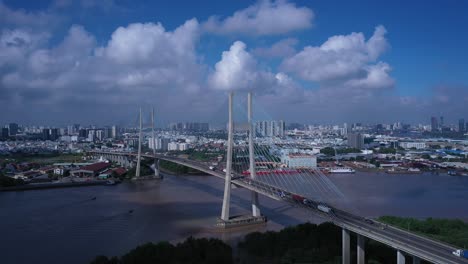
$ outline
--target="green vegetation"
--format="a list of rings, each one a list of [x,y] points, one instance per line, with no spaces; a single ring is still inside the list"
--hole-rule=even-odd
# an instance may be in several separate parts
[[[424,235],[462,248],[468,247],[468,223],[463,222],[462,220],[452,219],[438,219],[428,218],[424,220],[420,220],[413,218],[406,218],[390,216],[381,216],[378,220],[385,223],[399,227],[406,230]]]
[[[185,241],[174,246],[167,242],[161,242],[157,244],[150,243],[140,246],[121,257],[112,257],[100,256],[96,257],[92,264],[174,263],[240,263],[244,264],[257,263],[313,263],[322,264],[341,263],[341,228],[331,223],[325,223],[318,225],[307,223],[293,227],[289,227],[277,232],[270,231],[264,233],[256,232],[248,234],[242,241],[238,243],[236,256],[233,255],[231,247],[216,239],[195,239],[190,237]],[[375,241],[366,240],[365,246],[367,263],[382,264],[395,264],[395,250]],[[351,259],[356,259],[356,246],[357,238],[355,234],[351,233]]]
[[[199,171],[188,167],[171,162],[170,161],[160,160],[160,164],[159,162],[160,168],[161,170],[165,170],[171,173],[178,174],[199,174],[203,173]]]
[[[162,170],[166,170],[173,173],[178,174],[187,174],[189,168],[185,166],[180,165],[169,161],[161,160],[160,161],[160,167]]]
[[[140,174],[141,176],[145,176],[154,174],[152,169],[150,167],[143,164],[141,164],[140,170]],[[136,174],[136,165],[128,170],[126,174],[126,178],[131,178],[135,176]]]
[[[341,149],[336,149],[337,154],[341,154],[356,153],[360,153],[362,152],[358,149],[352,148],[343,148]],[[328,156],[333,156],[335,155],[335,151],[334,148],[330,147],[327,147],[320,150],[320,153],[324,154]]]
[[[42,164],[46,164],[72,162],[81,162],[83,154],[79,154],[57,153],[50,153],[34,154],[22,153],[18,153],[7,157],[14,160],[17,162],[28,162]]]
[[[207,238],[195,239],[191,237],[175,246],[167,242],[161,242],[157,244],[149,243],[140,246],[134,249],[120,258],[116,257],[109,258],[105,256],[98,256],[90,263],[94,264],[146,264],[165,263],[169,264],[173,263],[212,264],[224,263],[228,264],[233,263],[232,251],[231,248],[220,240],[214,239],[205,239]]]
[[[21,179],[16,179],[0,174],[0,187],[10,187],[20,185],[22,185],[26,183]]]
[[[308,223],[286,228],[278,232],[254,233],[248,234],[243,241],[239,243],[239,263],[320,263],[324,264],[329,263],[341,263],[341,228],[331,223],[325,223],[318,225]],[[369,263],[394,263],[395,255],[394,250],[378,242],[366,240],[366,257]],[[356,235],[351,233],[351,259],[356,259],[356,246],[357,240]]]
[[[190,149],[185,151],[184,150],[183,154],[188,154],[190,159],[201,161],[209,161],[215,159],[221,154],[223,154],[221,152],[217,152],[199,151],[195,151],[194,149]]]
[[[299,225],[295,227],[288,227],[278,232],[254,233],[248,234],[243,241],[239,243],[239,248],[241,263],[324,263],[332,260],[339,261],[339,257],[341,253],[341,229],[330,223],[316,225],[307,223]]]
[[[384,154],[394,154],[396,153],[396,149],[392,148],[382,148],[382,147],[376,152]]]

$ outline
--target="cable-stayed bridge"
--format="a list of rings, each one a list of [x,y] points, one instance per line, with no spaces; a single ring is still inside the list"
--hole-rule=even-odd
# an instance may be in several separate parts
[[[419,263],[421,259],[434,263],[468,263],[468,261],[452,254],[455,249],[453,246],[377,222],[346,211],[333,205],[334,201],[346,199],[340,191],[330,179],[319,170],[312,168],[284,168],[274,154],[276,146],[275,142],[254,142],[252,118],[252,101],[251,94],[248,95],[248,138],[234,141],[233,102],[232,92],[229,96],[229,115],[227,149],[225,167],[214,167],[211,163],[197,161],[165,154],[145,154],[129,152],[102,151],[98,150],[90,151],[92,155],[101,156],[112,161],[124,164],[128,164],[136,159],[138,165],[142,157],[151,159],[155,159],[155,164],[160,160],[164,160],[195,169],[222,179],[225,185],[220,221],[223,226],[228,227],[232,225],[258,222],[265,219],[261,213],[258,198],[258,194],[307,210],[322,217],[338,226],[342,227],[342,263],[347,264],[351,263],[350,242],[350,232],[357,233],[357,264],[365,264],[365,237],[375,240],[395,248],[397,263],[401,264],[405,263],[405,255],[412,256],[413,263]],[[231,188],[232,184],[252,191],[252,215],[246,218],[234,219],[229,215]],[[295,145],[289,145],[285,147],[282,143],[284,149],[294,149]],[[159,167],[155,165],[155,174],[159,175]]]

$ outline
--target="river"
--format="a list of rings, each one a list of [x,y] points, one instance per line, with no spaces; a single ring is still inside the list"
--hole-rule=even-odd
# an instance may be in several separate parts
[[[0,251],[3,264],[40,263],[88,263],[97,255],[120,255],[145,242],[167,240],[176,243],[189,236],[202,237],[208,236],[220,238],[234,245],[244,234],[253,231],[278,230],[285,226],[298,224],[306,221],[321,222],[319,218],[307,212],[264,197],[260,197],[262,213],[268,216],[269,221],[266,226],[230,233],[220,233],[211,228],[220,214],[224,184],[221,180],[210,176],[166,176],[163,181],[125,182],[116,186],[94,186],[75,188],[55,189],[0,193]],[[468,177],[458,177],[430,174],[408,175],[399,175],[379,173],[358,173],[351,175],[329,175],[331,179],[346,197],[339,205],[364,216],[375,217],[382,215],[458,218],[468,221]],[[231,215],[248,213],[250,194],[247,190],[238,188],[233,190]]]

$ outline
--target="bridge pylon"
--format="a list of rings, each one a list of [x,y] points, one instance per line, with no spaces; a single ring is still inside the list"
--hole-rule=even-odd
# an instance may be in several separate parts
[[[156,179],[162,179],[162,175],[160,174],[159,159],[156,158],[156,141],[154,127],[154,109],[153,107],[151,116],[152,120],[152,144],[154,163],[154,176],[152,176]]]
[[[254,137],[254,130],[252,116],[252,92],[248,92],[248,106],[247,104],[248,112],[248,120],[249,132],[248,130],[249,136],[248,140],[249,148],[249,169],[250,175],[252,180],[255,180],[256,176],[255,165],[255,157],[253,137]],[[253,190],[251,194],[252,196],[252,216],[255,217],[260,217],[261,215],[260,209],[259,206],[258,193],[254,191]]]
[[[225,179],[225,184],[223,201],[221,217],[221,220],[225,221],[229,221],[230,217],[229,210],[230,212],[230,203],[231,181],[232,160],[233,142],[233,92],[230,92],[229,95],[228,110],[229,116],[228,129],[227,152],[226,170]]]
[[[137,179],[140,177],[141,157],[141,153],[142,135],[142,111],[140,107],[139,114],[139,133],[138,148],[138,152],[136,169],[135,176],[134,178]]]
[[[232,170],[233,146],[234,145],[233,138],[234,129],[233,116],[233,92],[229,92],[229,106],[228,113],[229,111],[228,133],[226,161],[225,184],[223,202],[221,216],[218,222],[218,227],[225,228],[235,227],[249,225],[261,224],[266,222],[266,218],[260,215],[260,211],[258,207],[258,193],[252,193],[252,215],[239,216],[231,218],[230,215],[230,205],[231,183],[232,177],[234,173]],[[254,168],[255,164],[253,148],[253,140],[251,110],[251,95],[250,92],[248,98],[250,103],[249,110],[249,114],[250,130],[249,135],[250,161],[250,171],[255,174],[255,170]]]

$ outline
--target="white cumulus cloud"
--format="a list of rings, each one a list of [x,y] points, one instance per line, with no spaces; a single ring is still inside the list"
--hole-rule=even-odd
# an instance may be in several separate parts
[[[388,75],[390,68],[387,64],[379,64],[372,66],[370,64],[376,61],[379,57],[389,46],[385,37],[386,31],[383,26],[377,26],[373,35],[367,42],[363,33],[353,33],[346,35],[332,36],[320,46],[306,46],[303,50],[291,57],[284,60],[281,67],[284,71],[293,73],[305,80],[320,82],[341,80],[362,79],[362,75],[366,74],[365,80],[359,80],[364,86],[370,86],[381,87],[392,84]],[[358,84],[359,81],[350,81],[354,84]]]
[[[246,46],[242,41],[237,41],[232,44],[229,50],[222,53],[222,58],[215,66],[215,72],[210,77],[210,83],[214,89],[229,90],[248,89],[258,77],[256,66],[256,62],[249,52],[246,51]],[[250,87],[251,90],[254,87]]]
[[[286,38],[275,43],[270,47],[262,47],[254,49],[253,52],[256,55],[262,57],[271,58],[280,57],[280,58],[293,55],[296,51],[294,47],[298,42],[298,40],[294,38]]]
[[[255,4],[244,9],[237,11],[233,15],[223,19],[219,17],[215,16],[210,17],[203,25],[206,31],[219,34],[226,34],[237,33],[253,35],[273,35],[282,34],[298,30],[306,29],[311,27],[314,14],[312,10],[306,7],[298,7],[293,3],[283,0],[272,1],[268,0],[261,0]]]

